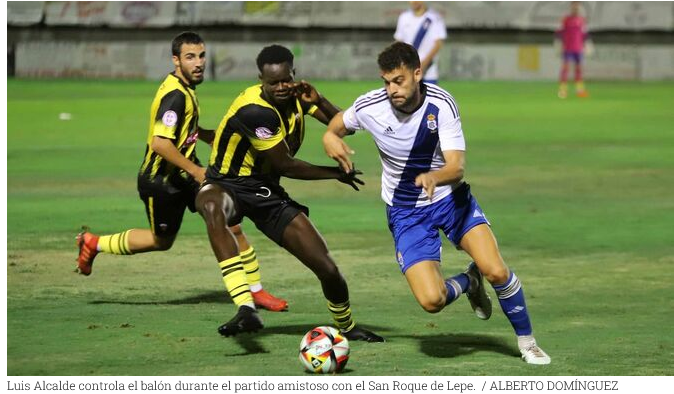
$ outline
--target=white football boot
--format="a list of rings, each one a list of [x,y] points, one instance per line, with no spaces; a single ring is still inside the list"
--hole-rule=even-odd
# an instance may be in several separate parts
[[[533,336],[518,336],[518,344],[522,355],[521,358],[526,362],[530,364],[541,365],[546,365],[551,363],[551,359],[537,344]]]

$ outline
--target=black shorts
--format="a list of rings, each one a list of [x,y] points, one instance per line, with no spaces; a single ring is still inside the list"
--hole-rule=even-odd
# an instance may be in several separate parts
[[[226,190],[235,202],[235,214],[232,218],[228,218],[228,225],[232,226],[240,223],[243,217],[247,217],[254,222],[257,228],[273,241],[282,246],[283,232],[288,225],[298,214],[303,213],[308,216],[309,209],[291,199],[284,189],[273,178],[261,177],[228,177],[212,176],[208,173],[204,184],[215,184]]]
[[[173,236],[177,234],[180,229],[185,209],[187,208],[192,212],[196,212],[195,205],[195,198],[199,188],[199,184],[192,179],[182,179],[176,182],[169,182],[165,183],[158,179],[153,181],[143,176],[139,176],[137,185],[140,198],[144,202],[147,216],[153,234],[160,236]]]

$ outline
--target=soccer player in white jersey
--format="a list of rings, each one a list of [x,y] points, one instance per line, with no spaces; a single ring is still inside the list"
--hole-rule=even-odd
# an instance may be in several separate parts
[[[437,61],[436,57],[442,46],[447,36],[445,23],[441,15],[435,11],[428,8],[424,2],[420,1],[410,1],[410,8],[399,15],[396,30],[394,34],[394,40],[407,43],[413,46],[417,49],[421,62],[421,68],[423,76],[423,81],[427,83],[432,83],[437,85],[439,77]]]
[[[471,194],[469,185],[463,180],[465,161],[465,144],[458,108],[452,96],[440,87],[423,83],[419,57],[416,50],[408,44],[396,42],[385,49],[377,59],[385,87],[360,96],[349,109],[337,114],[330,122],[323,139],[327,155],[339,162],[344,171],[352,171],[351,150],[342,138],[358,129],[365,129],[372,135],[379,150],[383,170],[381,195],[387,206],[388,223],[395,242],[397,261],[416,299],[423,309],[434,314],[466,293],[472,307],[478,317],[485,320],[491,316],[491,303],[482,281],[484,275],[496,292],[502,309],[515,330],[523,360],[532,364],[550,364],[550,358],[535,342],[520,280],[504,263],[487,220],[477,201]],[[440,269],[441,245],[439,230],[443,231],[452,243],[469,254],[474,261],[465,272],[445,280]]]

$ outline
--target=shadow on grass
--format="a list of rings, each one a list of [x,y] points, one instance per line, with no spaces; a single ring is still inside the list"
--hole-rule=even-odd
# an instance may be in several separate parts
[[[256,354],[270,353],[259,341],[260,337],[260,332],[255,334],[240,334],[232,338],[235,342],[236,341],[240,347],[241,345],[242,351],[237,353],[229,353],[225,355],[229,356],[244,356]]]
[[[212,292],[207,292],[193,296],[175,299],[152,301],[140,301],[118,300],[95,300],[88,302],[91,304],[108,304],[131,305],[182,305],[206,303],[217,303],[232,304],[231,298],[223,291],[210,291]]]
[[[263,329],[253,334],[242,334],[229,338],[223,339],[236,341],[242,349],[242,351],[234,354],[227,354],[227,356],[244,356],[254,354],[270,353],[258,340],[268,336],[277,335],[288,335],[300,337],[316,326],[315,321],[302,324],[272,326],[267,326]],[[221,291],[211,291],[188,297],[167,300],[147,301],[113,300],[93,300],[88,303],[97,305],[104,304],[129,305],[186,305],[204,303],[217,303],[232,304],[230,297]],[[379,326],[375,326],[368,324],[364,324],[363,326],[376,332],[386,328]],[[262,311],[263,320],[265,314],[270,312]],[[349,372],[349,369],[342,372]]]
[[[412,335],[397,336],[401,338],[417,340],[421,351],[428,356],[440,358],[452,358],[471,354],[480,351],[484,351],[502,354],[508,356],[519,357],[521,353],[515,348],[505,343],[502,339],[489,336],[473,334],[445,334],[441,335],[415,336]]]

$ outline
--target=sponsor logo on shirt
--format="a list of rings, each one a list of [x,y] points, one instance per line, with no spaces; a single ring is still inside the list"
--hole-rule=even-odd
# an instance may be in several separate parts
[[[265,127],[259,127],[255,129],[255,133],[257,137],[264,140],[270,138],[274,135],[273,134],[271,130]]]
[[[387,126],[387,127],[384,131],[383,133],[386,135],[391,135],[395,134],[395,131],[390,127],[392,126]]]
[[[162,118],[162,122],[165,126],[170,127],[172,127],[176,125],[178,118],[177,113],[171,110],[168,110],[163,114]]]

